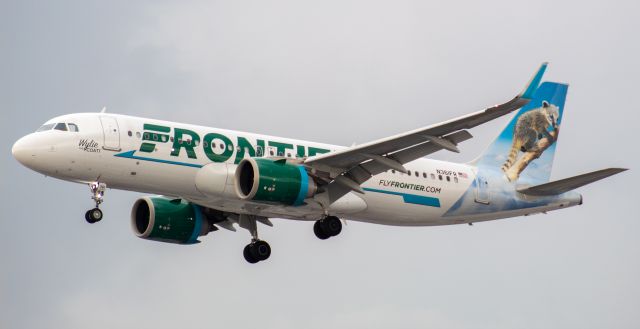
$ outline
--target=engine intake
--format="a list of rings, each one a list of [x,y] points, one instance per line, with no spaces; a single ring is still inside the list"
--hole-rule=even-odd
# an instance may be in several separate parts
[[[234,180],[236,193],[238,197],[244,200],[249,200],[275,202],[289,205],[298,206],[303,204],[305,199],[313,196],[317,190],[317,186],[315,182],[308,174],[303,166],[294,164],[287,163],[284,159],[280,160],[265,159],[259,158],[248,158],[241,161],[238,166],[235,173]]]
[[[172,200],[162,197],[143,197],[134,203],[131,213],[131,222],[134,233],[140,238],[157,241],[181,244],[193,244],[199,242],[197,238],[208,234],[211,226],[207,218],[203,216],[201,209],[197,205],[181,200]]]

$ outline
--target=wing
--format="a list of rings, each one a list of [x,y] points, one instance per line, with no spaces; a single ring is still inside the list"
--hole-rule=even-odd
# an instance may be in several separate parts
[[[332,203],[350,191],[362,192],[360,185],[373,176],[390,169],[406,172],[404,164],[443,149],[455,152],[459,152],[456,144],[469,139],[473,136],[466,130],[515,111],[528,103],[538,86],[547,67],[547,63],[543,63],[522,92],[508,102],[477,112],[447,121],[341,150],[311,157],[305,160],[304,164],[308,167],[321,179],[327,182],[326,193],[321,193],[320,201],[327,205]]]

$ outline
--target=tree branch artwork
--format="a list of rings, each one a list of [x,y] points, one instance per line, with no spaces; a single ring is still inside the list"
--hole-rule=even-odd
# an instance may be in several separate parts
[[[553,130],[548,133],[548,135],[538,140],[535,148],[529,151],[523,153],[523,155],[509,168],[505,172],[507,179],[512,182],[518,179],[521,172],[534,160],[540,157],[545,150],[555,143],[558,137],[559,129],[558,125],[554,125]]]

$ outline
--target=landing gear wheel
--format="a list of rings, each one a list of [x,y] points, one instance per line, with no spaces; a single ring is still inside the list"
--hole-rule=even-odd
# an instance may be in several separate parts
[[[85,218],[88,223],[95,223],[99,221],[103,218],[103,214],[101,210],[98,208],[93,208],[95,209],[88,210],[85,214]]]
[[[330,236],[327,234],[325,232],[321,226],[321,221],[316,221],[313,227],[314,233],[319,239],[324,240],[328,239]]]
[[[270,245],[266,241],[259,240],[247,245],[244,249],[243,252],[246,261],[252,264],[268,259],[270,257],[271,251]]]
[[[341,220],[334,216],[329,216],[323,220],[324,224],[323,229],[331,236],[336,236],[341,233],[342,227],[342,225]]]
[[[328,237],[336,236],[341,233],[342,228],[342,224],[339,218],[333,216],[329,216],[325,218],[314,223],[314,232],[316,236],[320,239],[324,240],[330,238]]]
[[[259,240],[252,244],[251,251],[254,257],[260,260],[261,261],[268,259],[270,257],[271,251],[270,245],[267,242]]]
[[[244,246],[243,255],[244,257],[247,262],[253,264],[258,262],[258,260],[254,258],[250,250],[251,248],[251,244]]]

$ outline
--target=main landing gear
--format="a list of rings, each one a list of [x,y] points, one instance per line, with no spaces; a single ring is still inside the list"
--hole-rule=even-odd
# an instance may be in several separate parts
[[[271,249],[269,244],[265,241],[259,240],[253,240],[250,244],[246,245],[243,251],[243,254],[246,261],[252,264],[268,259],[271,253]]]
[[[332,216],[327,216],[325,219],[319,220],[314,223],[313,229],[316,236],[320,239],[324,240],[337,235],[341,232],[342,228],[342,224],[339,218]]]
[[[257,216],[249,215],[239,215],[239,225],[249,231],[252,237],[250,244],[246,245],[243,251],[243,255],[246,261],[252,264],[268,259],[271,254],[271,246],[265,241],[263,241],[258,238],[257,223],[258,220],[267,225],[272,225],[268,219],[264,218],[258,218]]]
[[[103,198],[106,188],[106,184],[97,182],[93,182],[88,185],[92,194],[93,194],[91,198],[95,201],[95,208],[88,210],[85,214],[85,219],[87,222],[92,224],[98,222],[103,218],[103,212],[99,209],[99,205],[103,202]]]

